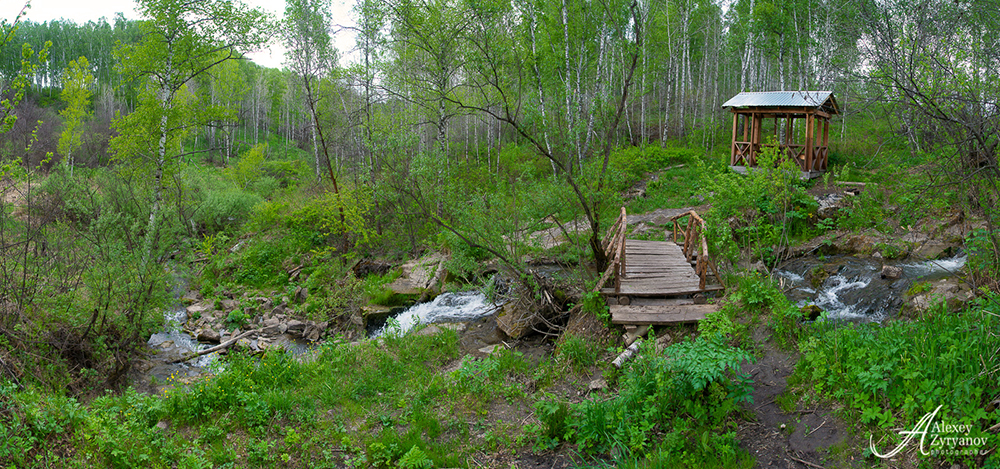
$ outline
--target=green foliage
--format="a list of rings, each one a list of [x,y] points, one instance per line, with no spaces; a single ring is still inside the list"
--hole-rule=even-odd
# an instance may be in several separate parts
[[[704,319],[698,322],[698,334],[709,339],[720,337],[732,339],[746,330],[746,326],[732,321],[736,313],[736,308],[728,307],[708,314]]]
[[[341,185],[339,194],[327,191],[305,200],[298,206],[294,208],[285,221],[286,226],[297,231],[311,231],[331,242],[333,237],[348,236],[353,238],[356,245],[367,242],[373,234],[369,221],[372,208],[370,195],[367,187],[352,187]],[[344,219],[339,218],[344,213]]]
[[[238,162],[226,170],[227,176],[238,189],[245,190],[249,189],[251,185],[257,182],[264,173],[264,164],[268,150],[267,143],[263,143],[254,146],[237,161]]]
[[[698,449],[697,436],[728,427],[727,420],[740,403],[751,400],[749,379],[736,373],[743,362],[751,360],[751,356],[742,350],[729,347],[723,340],[700,338],[693,341],[673,344],[660,357],[652,350],[644,350],[643,355],[628,367],[619,381],[620,389],[617,396],[610,399],[590,400],[563,409],[564,404],[553,402],[535,404],[544,427],[537,444],[542,447],[552,447],[558,439],[575,443],[589,453],[612,453],[623,459],[633,454],[641,455],[651,449],[651,436],[657,432],[672,429],[665,439],[666,451],[681,454],[697,453],[697,459],[709,460],[712,449],[706,439],[704,449]],[[730,437],[724,444],[734,454],[736,442]]]
[[[398,306],[403,299],[385,286],[400,278],[401,272],[398,268],[381,275],[370,275],[361,280],[361,288],[371,304],[387,306]]]
[[[89,64],[85,56],[80,56],[76,61],[70,61],[69,66],[63,73],[63,87],[60,98],[66,103],[66,108],[59,113],[63,117],[65,128],[59,139],[58,146],[59,152],[67,158],[66,162],[71,168],[73,165],[72,152],[82,144],[83,125],[85,120],[92,114],[89,110],[91,94],[90,88],[95,82],[94,76],[89,72]]]
[[[261,163],[260,168],[262,175],[266,178],[270,178],[276,181],[279,188],[285,189],[297,186],[299,182],[308,178],[308,169],[305,163],[301,160],[266,160]]]
[[[816,203],[805,191],[803,183],[799,178],[800,169],[793,160],[781,157],[777,146],[772,143],[762,147],[758,160],[758,166],[749,170],[745,176],[733,172],[707,173],[704,187],[714,193],[712,207],[706,215],[707,235],[713,251],[735,262],[742,255],[748,254],[753,258],[762,259],[765,263],[772,264],[778,260],[776,253],[787,247],[795,237],[808,235],[815,217]]]
[[[304,376],[302,364],[286,353],[272,351],[259,358],[234,353],[227,361],[225,368],[218,371],[213,379],[198,382],[185,392],[168,392],[168,398],[165,404],[173,417],[183,422],[204,422],[216,415],[229,414],[252,430],[262,430],[275,418],[289,418],[298,413],[307,412],[313,406],[301,396],[287,393],[287,389],[301,385]]]
[[[641,146],[629,146],[617,149],[610,154],[607,177],[607,189],[609,193],[617,193],[628,189],[640,181],[649,173],[661,170],[669,166],[693,161],[699,156],[699,152],[693,149],[677,146],[662,147],[658,144],[654,145],[650,144]],[[603,161],[599,157],[590,161],[589,174],[598,174]]]
[[[245,325],[249,318],[246,315],[239,307],[230,312],[227,316],[226,321],[229,325],[234,327],[241,328]]]
[[[516,388],[510,385],[505,378],[511,375],[525,374],[529,369],[529,365],[521,352],[498,348],[493,354],[481,360],[466,360],[454,373],[456,386],[473,395],[518,395],[519,393]]]
[[[433,461],[418,447],[414,445],[411,449],[400,458],[397,464],[398,469],[430,469],[434,467]]]
[[[699,323],[699,332],[704,328],[712,335],[724,335],[739,336],[746,331],[746,325],[727,321],[721,317],[735,319],[739,311],[743,311],[751,315],[748,322],[761,315],[769,315],[769,324],[774,332],[774,338],[781,347],[788,347],[793,345],[801,333],[800,325],[803,312],[788,300],[772,279],[765,277],[757,272],[750,272],[738,277],[736,291],[729,295],[727,304],[703,326]]]
[[[967,265],[969,269],[976,278],[989,282],[1000,278],[1000,259],[997,255],[996,248],[996,240],[1000,232],[996,231],[991,232],[985,229],[979,229],[971,230],[965,241],[966,251],[968,256]]]
[[[565,402],[557,400],[549,394],[534,404],[535,415],[543,425],[542,430],[537,434],[535,445],[536,449],[542,450],[555,448],[559,443],[572,437],[574,433],[570,425],[571,415],[570,406]]]
[[[610,324],[610,320],[611,320],[609,308],[606,301],[600,292],[588,291],[583,294],[581,299],[582,311],[589,314],[592,314],[606,324]]]
[[[971,425],[970,438],[985,436],[984,429],[1000,419],[1000,408],[987,411],[983,404],[996,396],[996,370],[982,362],[982,358],[996,351],[994,333],[1000,325],[996,298],[990,294],[962,313],[950,313],[944,308],[937,308],[917,322],[891,321],[884,324],[853,324],[836,326],[817,322],[812,337],[799,344],[803,355],[793,376],[800,381],[804,392],[843,403],[851,416],[864,424],[895,434],[895,428],[912,426],[925,414],[943,405],[937,421]]]
[[[205,199],[195,213],[194,219],[204,231],[211,234],[238,227],[247,220],[254,211],[255,207],[263,201],[261,197],[254,193],[238,189],[230,189],[219,191],[211,191],[207,193]]]
[[[565,361],[570,365],[574,372],[582,374],[595,365],[603,349],[602,344],[592,339],[586,339],[570,333],[563,334],[556,353],[560,359]]]

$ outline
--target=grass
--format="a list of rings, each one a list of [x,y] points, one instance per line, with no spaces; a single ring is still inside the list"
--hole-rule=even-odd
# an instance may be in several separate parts
[[[976,302],[960,313],[950,313],[942,303],[919,321],[892,321],[884,325],[862,324],[836,327],[817,322],[807,339],[800,342],[802,357],[790,382],[807,399],[833,400],[842,404],[847,418],[859,422],[859,431],[872,433],[878,441],[883,435],[888,437],[887,446],[898,444],[897,428],[913,426],[926,414],[941,405],[940,420],[970,426],[967,433],[959,436],[988,438],[993,449],[997,445],[984,430],[1000,419],[1000,410],[987,404],[1000,393],[1000,379],[995,368],[985,358],[996,353],[996,335],[1000,327],[996,297],[991,295]],[[942,458],[947,461],[978,465],[983,462],[971,456],[954,455]]]

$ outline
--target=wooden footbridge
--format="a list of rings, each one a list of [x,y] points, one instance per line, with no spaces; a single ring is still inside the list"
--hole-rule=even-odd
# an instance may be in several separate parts
[[[716,267],[709,257],[704,222],[693,210],[672,217],[673,231],[669,241],[649,241],[626,238],[627,224],[626,209],[622,207],[620,216],[608,231],[601,244],[610,263],[595,288],[607,298],[614,324],[641,324],[660,325],[699,321],[718,308],[705,302],[705,293],[724,289]],[[686,225],[681,221],[686,218]]]

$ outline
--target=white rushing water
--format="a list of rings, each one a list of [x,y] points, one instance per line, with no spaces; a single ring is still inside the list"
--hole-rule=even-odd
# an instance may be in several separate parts
[[[153,348],[172,348],[183,354],[196,352],[206,347],[181,328],[187,318],[187,312],[185,308],[179,307],[164,313],[165,324],[163,330],[150,336],[147,345]],[[202,368],[209,366],[215,360],[216,352],[198,357],[187,362],[182,366],[192,366]]]
[[[916,263],[900,264],[899,267],[902,268],[905,276],[913,278],[928,279],[928,277],[935,278],[939,278],[954,275],[962,268],[964,267],[968,259],[966,254],[946,259],[932,260]]]
[[[851,280],[841,275],[833,275],[825,283],[828,287],[818,292],[814,304],[827,312],[827,318],[832,319],[859,319],[863,318],[880,321],[881,317],[875,319],[870,311],[868,312],[859,311],[858,303],[846,304],[842,295],[852,290],[857,291],[865,288],[871,283],[871,278]]]
[[[864,321],[880,322],[899,310],[905,290],[916,281],[931,281],[956,275],[966,264],[968,258],[964,255],[945,259],[905,263],[885,263],[902,269],[902,276],[898,279],[881,279],[882,261],[865,258],[842,257],[834,260],[838,266],[835,272],[814,289],[805,279],[805,274],[820,264],[813,262],[803,262],[787,265],[784,270],[775,270],[775,275],[781,279],[782,287],[788,296],[800,306],[813,304],[825,311],[825,318],[833,320]]]
[[[405,310],[372,335],[374,337],[380,336],[391,330],[401,335],[406,333],[419,324],[427,324],[449,322],[466,322],[488,316],[496,312],[498,306],[488,302],[485,295],[477,291],[465,291],[467,292],[445,293],[441,294],[432,301],[415,305]]]

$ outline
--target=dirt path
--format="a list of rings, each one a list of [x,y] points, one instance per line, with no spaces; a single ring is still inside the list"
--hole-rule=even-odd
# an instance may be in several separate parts
[[[778,349],[773,344],[766,342],[760,345],[765,354],[756,363],[744,365],[743,372],[750,374],[754,383],[753,402],[743,406],[754,418],[739,423],[738,436],[741,446],[757,459],[757,467],[778,468],[857,467],[861,461],[857,460],[858,448],[849,436],[844,423],[826,408],[802,408],[800,404],[790,412],[784,411],[779,404],[787,388],[787,380],[793,372],[798,356]]]

